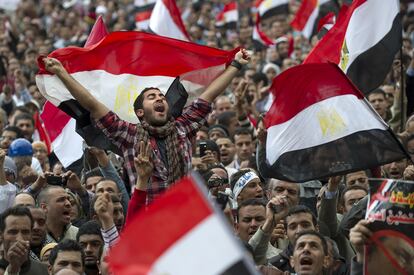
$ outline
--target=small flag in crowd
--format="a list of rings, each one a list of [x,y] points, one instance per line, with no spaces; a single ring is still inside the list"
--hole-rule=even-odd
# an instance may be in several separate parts
[[[273,104],[265,118],[265,122],[268,133],[266,147],[266,159],[274,178],[297,182],[303,182],[371,168],[402,159],[408,156],[387,125],[373,109],[363,96],[335,64],[327,63],[319,64],[305,64],[294,67],[284,72],[275,78],[271,87],[271,91],[275,97]]]
[[[44,127],[49,135],[49,139],[51,143],[51,149],[65,168],[80,159],[83,155],[83,139],[76,131],[76,121],[67,114],[48,101],[47,101],[43,108],[42,114],[40,116],[43,121]],[[93,46],[103,39],[109,33],[101,16],[99,16],[92,28],[84,47]],[[71,143],[70,147],[66,146]]]
[[[288,8],[289,0],[256,0],[254,4],[254,6],[260,16],[263,20],[268,18],[274,16],[282,14],[288,14]]]
[[[348,7],[344,5],[339,15],[337,22],[331,30],[324,36],[310,53],[303,63],[309,63],[332,62],[339,65],[339,66],[359,89],[365,94],[379,87],[383,82],[392,65],[394,57],[401,47],[402,28],[399,10],[399,0],[356,0]]]
[[[222,27],[228,29],[236,29],[238,23],[239,17],[237,3],[236,1],[232,1],[224,6],[223,10],[217,15],[216,20],[216,27]]]
[[[329,13],[319,20],[317,28],[318,38],[321,39],[334,25],[336,21],[336,15],[332,12]]]
[[[332,12],[337,13],[339,9],[337,2],[333,0],[304,0],[301,5],[299,9],[291,23],[291,26],[295,29],[302,32],[303,36],[309,39],[316,35],[318,31],[318,25],[321,19],[325,17],[328,13]]]
[[[260,15],[257,13],[256,21],[255,26],[253,30],[252,36],[253,44],[254,42],[256,48],[260,49],[265,48],[269,46],[274,45],[274,43],[261,29],[261,24]]]
[[[156,0],[135,0],[134,4],[135,6],[135,24],[137,29],[140,30],[147,30],[149,26],[149,21],[151,14],[156,2]]]
[[[225,221],[213,208],[200,184],[193,177],[185,177],[170,189],[144,211],[139,212],[130,224],[124,230],[119,241],[111,250],[108,257],[110,268],[116,275],[133,274],[159,274],[182,275],[207,275],[224,274],[233,275],[258,274],[254,267],[247,258],[247,254],[238,243]]]
[[[151,15],[149,23],[149,29],[156,34],[186,41],[190,41],[190,39],[181,18],[180,11],[176,5],[175,0],[158,0],[156,3]]]

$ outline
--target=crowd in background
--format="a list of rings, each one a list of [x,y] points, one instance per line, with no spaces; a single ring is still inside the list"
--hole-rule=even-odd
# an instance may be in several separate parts
[[[176,0],[192,42],[226,50],[241,46],[249,51],[251,59],[231,81],[225,92],[214,100],[212,110],[193,141],[192,169],[198,171],[205,180],[210,196],[223,210],[235,234],[250,252],[255,263],[263,274],[323,274],[362,274],[363,248],[371,233],[364,217],[369,187],[368,178],[385,178],[414,180],[414,167],[408,159],[395,162],[370,170],[357,172],[329,179],[320,179],[300,184],[261,177],[258,152],[266,142],[266,133],[261,120],[274,99],[268,91],[274,77],[291,67],[301,63],[318,40],[317,36],[307,39],[288,25],[302,1],[290,0],[289,14],[268,18],[262,22],[262,29],[275,44],[269,47],[257,46],[252,39],[255,18],[252,0],[238,0],[239,20],[236,30],[216,26],[216,16],[228,0],[192,1]],[[92,147],[86,148],[81,173],[65,168],[40,139],[35,126],[46,100],[37,89],[35,78],[38,69],[37,58],[60,48],[74,45],[83,46],[97,17],[101,14],[109,31],[137,30],[135,19],[136,3],[130,0],[74,1],[22,0],[16,11],[0,12],[0,163],[5,167],[0,172],[0,256],[0,274],[84,274],[108,274],[105,255],[133,214],[145,205],[128,204],[135,189],[129,183],[122,157]],[[382,86],[370,93],[367,98],[377,112],[392,128],[410,155],[414,156],[414,83],[414,13],[404,1],[401,5],[403,25],[402,49]],[[409,256],[393,255],[402,266],[414,272],[413,262],[414,252]],[[288,205],[276,213],[271,206]],[[390,274],[384,266],[381,274]],[[241,179],[247,179],[241,186]]]

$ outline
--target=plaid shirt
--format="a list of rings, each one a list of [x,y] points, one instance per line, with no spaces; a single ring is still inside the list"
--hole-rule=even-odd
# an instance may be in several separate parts
[[[137,128],[142,126],[139,124],[133,124],[122,120],[114,113],[111,111],[96,122],[97,127],[102,130],[107,137],[122,151],[125,161],[125,165],[131,186],[135,185],[137,176],[134,164],[134,158],[139,150],[139,141],[137,137]],[[198,130],[205,122],[208,115],[211,110],[211,104],[204,100],[200,99],[195,99],[193,103],[184,110],[181,116],[176,119],[176,125],[179,141],[180,151],[184,153],[184,160],[186,164],[185,171],[188,171],[191,167],[191,161],[192,149],[191,140],[196,134]],[[148,204],[169,187],[168,176],[168,171],[161,157],[155,138],[150,135],[150,140],[154,153],[152,157],[154,168],[152,176],[147,188],[147,197],[146,204]]]

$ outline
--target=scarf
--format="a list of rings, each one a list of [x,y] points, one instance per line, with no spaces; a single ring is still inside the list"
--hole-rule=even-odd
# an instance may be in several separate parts
[[[168,165],[168,184],[172,183],[184,176],[185,172],[185,167],[184,158],[183,154],[179,152],[180,148],[177,131],[175,125],[175,121],[172,119],[162,126],[155,127],[150,125],[145,121],[141,123],[142,127],[138,127],[138,140],[143,140],[145,144],[149,142],[150,136],[161,139],[165,139],[166,148]]]

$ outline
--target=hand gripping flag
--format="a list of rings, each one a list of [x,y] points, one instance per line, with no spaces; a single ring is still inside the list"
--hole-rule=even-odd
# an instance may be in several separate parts
[[[205,195],[207,191],[192,177],[185,177],[166,192],[144,211],[139,212],[124,230],[119,241],[110,251],[108,259],[111,271],[118,275],[164,274],[175,275],[210,275],[221,274],[234,275],[257,274],[257,270],[246,257],[246,253],[238,243],[228,227],[227,223],[212,206]]]
[[[305,64],[294,67],[284,72],[275,78],[271,87],[271,91],[275,97],[273,104],[265,118],[265,124],[267,128],[266,156],[267,172],[269,177],[296,182],[304,182],[371,168],[408,157],[406,153],[387,125],[364,98],[363,96],[340,69],[335,64],[327,63],[319,64]]]
[[[137,123],[138,121],[133,109],[133,101],[145,87],[156,87],[165,92],[178,75],[180,79],[190,96],[194,96],[220,74],[233,59],[237,49],[230,51],[224,51],[178,40],[141,32],[113,32],[108,35],[99,43],[91,47],[86,48],[70,47],[54,51],[48,56],[59,59],[71,75],[90,91],[96,98],[126,121]],[[70,93],[56,76],[48,73],[44,68],[43,62],[39,62],[40,70],[36,78],[39,89],[54,105],[58,106],[64,102],[73,99]]]
[[[344,5],[340,12],[338,19],[334,26],[318,43],[303,63],[310,63],[331,62],[337,64],[347,75],[358,88],[366,95],[373,90],[379,87],[383,82],[392,65],[395,56],[401,47],[402,28],[400,15],[399,0],[355,0],[349,7]]]

